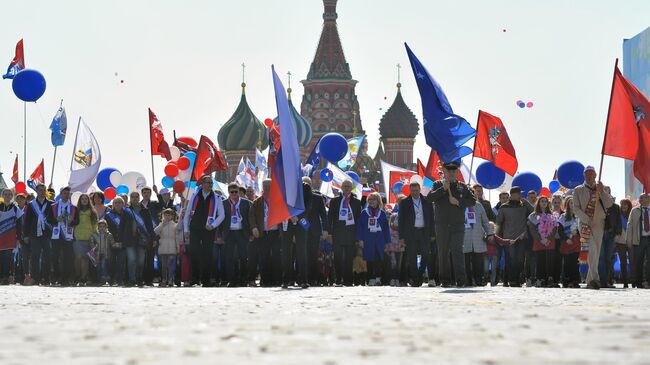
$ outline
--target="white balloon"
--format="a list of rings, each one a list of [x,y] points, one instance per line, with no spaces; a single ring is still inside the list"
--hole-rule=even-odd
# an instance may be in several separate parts
[[[78,192],[74,192],[71,196],[71,201],[73,205],[77,206],[78,204],[79,199],[82,194],[82,192],[76,191]]]
[[[410,183],[412,183],[417,182],[420,186],[421,188],[424,184],[423,183],[423,178],[421,176],[417,175],[412,175],[410,179]]]
[[[133,172],[128,172],[122,175],[120,183],[122,185],[126,185],[129,189],[130,192],[138,192],[148,184],[145,178],[140,172]]]
[[[111,184],[115,187],[119,186],[121,183],[122,176],[121,172],[117,171],[113,171],[109,176],[109,180]]]
[[[180,173],[177,175],[175,180],[177,181],[181,181],[185,182],[190,180],[191,175],[191,171],[188,169],[178,172]]]
[[[180,158],[181,154],[181,152],[179,148],[175,146],[169,146],[171,157],[172,158],[171,161],[176,161]]]

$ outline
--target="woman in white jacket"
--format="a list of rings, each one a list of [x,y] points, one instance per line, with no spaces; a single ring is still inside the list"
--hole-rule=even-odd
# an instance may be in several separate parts
[[[162,278],[159,287],[173,286],[175,279],[175,271],[176,257],[179,251],[180,243],[177,236],[176,223],[173,219],[175,211],[171,209],[165,209],[162,214],[162,221],[154,230],[155,233],[159,238],[158,256],[161,269],[161,276]]]
[[[489,221],[485,210],[479,201],[472,207],[466,209],[466,214],[465,231],[463,245],[463,250],[465,257],[465,265],[468,283],[473,283],[477,286],[485,286],[486,282],[484,277],[485,267],[484,257],[487,250],[486,240],[493,240],[493,229]]]

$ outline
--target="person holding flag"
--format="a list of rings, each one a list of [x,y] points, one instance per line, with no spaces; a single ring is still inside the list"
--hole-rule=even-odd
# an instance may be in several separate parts
[[[346,179],[341,185],[342,194],[332,199],[330,202],[328,217],[328,230],[332,235],[336,273],[336,284],[346,286],[352,286],[353,280],[352,265],[355,254],[356,230],[355,222],[359,219],[361,212],[361,202],[352,193],[353,184],[350,179]]]
[[[25,210],[25,216],[23,228],[23,235],[25,243],[31,245],[31,271],[35,284],[50,285],[50,264],[51,246],[52,226],[50,223],[53,219],[52,207],[53,202],[47,199],[46,194],[46,187],[43,183],[36,186],[36,198],[26,205]]]
[[[9,189],[2,190],[2,200],[0,204],[0,285],[6,285],[10,283],[10,269],[13,257],[13,250],[17,248],[18,239],[19,235],[20,221],[23,215],[23,210],[18,207],[13,201],[13,192]]]
[[[471,189],[466,184],[457,181],[457,173],[460,163],[456,161],[443,164],[444,176],[442,180],[437,180],[433,185],[427,199],[434,204],[436,221],[435,222],[435,231],[438,248],[439,268],[439,276],[443,288],[452,285],[451,267],[453,263],[454,278],[458,287],[464,287],[467,283],[463,246],[465,225],[468,220],[467,209],[476,205],[476,199]]]

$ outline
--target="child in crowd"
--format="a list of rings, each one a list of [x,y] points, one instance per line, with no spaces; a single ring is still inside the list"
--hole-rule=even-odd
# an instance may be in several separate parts
[[[97,280],[100,285],[107,285],[110,281],[110,269],[109,267],[111,255],[110,251],[113,247],[115,243],[112,235],[108,230],[108,223],[103,219],[98,221],[97,226],[97,232],[93,233],[90,239],[90,244],[97,258],[98,272],[97,270],[98,276]]]
[[[354,285],[366,285],[367,279],[367,264],[363,258],[363,248],[361,244],[357,244],[356,256],[353,261],[353,281]]]
[[[497,274],[499,270],[499,262],[498,247],[504,247],[512,244],[517,240],[504,239],[496,234],[493,235],[494,239],[493,241],[487,240],[487,250],[485,258],[485,270],[486,278],[489,272],[489,280],[492,288],[498,285],[498,279]],[[494,222],[490,222],[492,232],[496,232],[496,225]]]
[[[177,223],[174,221],[175,211],[168,208],[163,211],[162,216],[162,221],[158,226],[154,228],[154,233],[159,237],[158,256],[161,269],[161,278],[160,287],[173,286],[175,279],[175,273],[176,257],[180,249],[180,243],[178,239],[177,228]]]

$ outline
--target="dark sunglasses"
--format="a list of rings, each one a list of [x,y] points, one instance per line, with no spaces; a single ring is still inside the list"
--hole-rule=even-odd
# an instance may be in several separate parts
[[[230,191],[230,194],[237,194],[240,192],[238,191]]]

